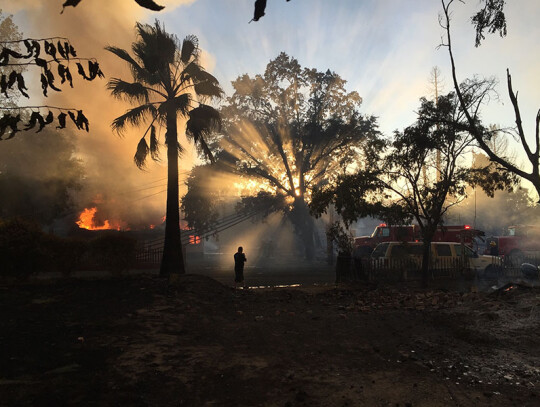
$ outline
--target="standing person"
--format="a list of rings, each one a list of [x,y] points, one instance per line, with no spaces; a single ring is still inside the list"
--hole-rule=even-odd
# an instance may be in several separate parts
[[[235,288],[236,290],[237,286],[238,283],[242,283],[242,287],[245,288],[244,281],[244,277],[243,273],[244,267],[244,263],[248,260],[243,252],[243,247],[238,247],[238,252],[234,254],[235,268]]]

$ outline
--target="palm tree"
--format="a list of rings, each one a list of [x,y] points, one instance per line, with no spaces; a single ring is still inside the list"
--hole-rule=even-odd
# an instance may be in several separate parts
[[[112,46],[105,48],[129,64],[134,82],[128,82],[118,78],[112,78],[108,84],[108,88],[115,97],[126,100],[136,106],[114,120],[111,127],[120,135],[127,125],[138,126],[144,125],[146,129],[138,145],[134,159],[135,163],[140,169],[144,168],[148,154],[153,160],[158,160],[159,143],[156,134],[156,124],[166,127],[165,142],[167,149],[168,177],[165,238],[163,255],[159,275],[168,276],[174,273],[185,273],[185,269],[181,247],[179,217],[178,158],[183,149],[178,142],[177,121],[179,116],[186,118],[186,135],[194,141],[200,151],[213,161],[212,156],[204,137],[220,125],[220,115],[214,108],[202,103],[210,99],[221,97],[223,92],[216,78],[202,68],[199,59],[198,39],[194,36],[187,36],[181,44],[176,36],[167,33],[157,20],[154,25],[136,23],[137,41],[132,44],[133,57],[126,50]]]

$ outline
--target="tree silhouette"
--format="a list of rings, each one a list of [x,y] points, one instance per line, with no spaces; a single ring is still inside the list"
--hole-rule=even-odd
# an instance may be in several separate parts
[[[314,254],[314,225],[307,206],[313,187],[331,182],[349,166],[355,163],[362,166],[369,166],[376,154],[374,146],[379,140],[375,117],[364,117],[359,111],[361,99],[357,92],[346,92],[345,87],[346,82],[337,74],[329,71],[323,72],[301,67],[297,60],[282,53],[267,65],[265,73],[254,77],[242,76],[232,83],[235,91],[222,111],[224,119],[224,136],[221,144],[228,154],[236,158],[234,170],[238,173],[257,180],[261,183],[261,188],[272,194],[286,196],[292,221],[299,236],[304,245],[306,257],[310,260]]]
[[[484,5],[471,19],[476,31],[475,46],[478,47],[485,38],[484,31],[487,30],[489,34],[498,32],[501,37],[507,36],[507,29],[506,18],[504,12],[504,8],[506,0],[482,0]]]
[[[483,97],[474,105],[468,105],[466,97],[459,85],[456,69],[456,65],[451,38],[450,21],[451,23],[450,11],[453,1],[442,0],[443,13],[440,19],[446,34],[446,43],[442,44],[448,49],[452,70],[452,77],[455,91],[462,109],[471,128],[471,133],[480,147],[487,155],[489,159],[505,170],[522,178],[532,183],[540,198],[540,108],[535,119],[535,128],[534,147],[529,145],[523,128],[521,114],[517,97],[517,92],[513,91],[511,76],[509,70],[506,71],[508,92],[513,109],[516,126],[515,132],[532,169],[528,172],[508,158],[492,149],[489,142],[494,131],[479,125],[478,118],[481,112],[480,108],[489,96],[491,86],[485,86],[485,80],[474,79],[469,81],[471,86],[484,87]],[[492,0],[487,2],[491,5],[491,13],[472,21],[479,26],[493,33],[499,31],[502,37],[506,34],[506,23],[502,9],[504,5],[504,0]],[[476,46],[480,45],[480,40],[484,38],[482,33],[479,37],[477,28]]]
[[[335,203],[336,209],[348,223],[369,214],[384,218],[389,214],[397,214],[406,219],[414,219],[421,230],[424,246],[422,269],[423,282],[427,283],[429,262],[430,246],[438,226],[442,224],[445,214],[466,197],[466,189],[468,185],[478,186],[491,196],[497,189],[510,189],[515,183],[515,179],[499,172],[490,165],[473,168],[465,162],[465,155],[470,153],[475,141],[463,109],[455,93],[451,93],[439,97],[437,103],[422,98],[417,121],[402,132],[396,132],[392,141],[375,170],[360,171],[356,174],[344,176],[334,185],[315,192],[313,208],[319,214],[331,203]],[[474,104],[479,96],[465,84],[461,89],[468,102],[467,107]],[[440,152],[440,163],[437,167],[437,152]],[[428,177],[424,176],[424,170],[427,166]]]
[[[200,101],[221,97],[222,91],[216,78],[204,70],[200,64],[198,42],[196,36],[187,36],[181,44],[174,35],[168,34],[157,20],[154,25],[136,23],[138,39],[132,45],[133,56],[123,49],[112,46],[105,48],[129,64],[134,82],[128,82],[118,78],[112,78],[107,85],[113,96],[125,99],[136,106],[114,120],[112,124],[113,129],[120,134],[128,125],[139,126],[149,122],[137,148],[134,160],[139,169],[144,167],[148,154],[153,160],[158,160],[159,142],[156,135],[156,124],[166,127],[165,142],[167,149],[168,178],[165,241],[160,273],[164,277],[174,273],[185,273],[180,240],[178,175],[178,157],[182,149],[178,141],[177,121],[179,116],[187,118],[186,135],[192,139],[200,150],[212,160],[212,155],[204,137],[220,124],[220,116],[216,110]]]

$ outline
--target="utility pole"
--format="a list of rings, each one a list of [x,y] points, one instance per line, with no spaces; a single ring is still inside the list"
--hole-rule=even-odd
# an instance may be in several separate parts
[[[440,69],[436,66],[432,68],[430,81],[433,86],[434,95],[435,99],[435,107],[438,108],[439,83],[440,84]],[[440,180],[440,172],[441,154],[439,150],[437,150],[436,155],[436,181],[439,182]],[[439,125],[437,122],[436,127],[439,131]]]

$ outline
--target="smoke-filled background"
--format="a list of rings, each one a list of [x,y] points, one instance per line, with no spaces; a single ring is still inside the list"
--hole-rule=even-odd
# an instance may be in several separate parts
[[[50,92],[49,98],[43,98],[40,91],[39,74],[30,67],[27,76],[32,94],[32,103],[81,108],[90,121],[90,133],[63,129],[63,134],[74,146],[84,172],[81,187],[72,194],[75,211],[70,216],[72,225],[84,209],[98,208],[95,217],[101,225],[108,219],[112,227],[142,228],[160,224],[165,213],[166,165],[149,161],[146,171],[139,171],[133,163],[133,154],[144,129],[128,129],[122,139],[111,131],[110,123],[130,106],[126,103],[113,99],[106,87],[107,80],[114,77],[130,80],[130,74],[123,62],[103,49],[107,44],[129,49],[135,38],[134,26],[137,21],[152,23],[156,18],[164,22],[166,30],[182,37],[191,34],[198,35],[203,51],[203,65],[218,78],[228,96],[232,90],[230,82],[245,73],[252,75],[263,73],[267,63],[283,51],[298,59],[302,66],[334,70],[348,81],[347,88],[358,92],[363,99],[362,112],[377,115],[381,130],[388,135],[395,129],[410,125],[415,120],[419,97],[429,94],[429,72],[435,64],[441,68],[444,93],[451,89],[446,49],[436,49],[442,38],[437,17],[441,2],[422,0],[413,3],[347,0],[333,3],[324,1],[268,1],[267,15],[256,23],[248,24],[253,12],[253,0],[162,0],[157,2],[167,7],[160,12],[152,12],[140,7],[132,0],[84,0],[76,7],[67,7],[61,15],[63,0],[6,0],[1,6],[3,13],[12,13],[23,37],[41,38],[53,36],[68,37],[81,57],[96,57],[107,78],[88,82],[74,74],[74,90],[64,85],[61,93]],[[485,107],[484,122],[507,126],[513,125],[512,111],[505,90],[505,68],[510,68],[520,100],[524,125],[528,134],[533,134],[540,78],[537,73],[539,55],[535,51],[540,29],[536,21],[540,8],[540,2],[523,0],[516,6],[508,3],[507,14],[509,29],[507,38],[488,37],[480,48],[474,48],[474,32],[469,20],[479,3],[473,0],[454,11],[454,40],[460,80],[476,74],[499,77],[500,101],[494,99]],[[186,151],[180,161],[181,196],[185,191],[184,181],[196,160],[196,155],[180,130],[180,139]],[[40,147],[42,159],[54,160],[55,143],[43,143]],[[466,223],[483,214],[468,208],[459,219]],[[47,165],[47,172],[62,172],[53,165]],[[39,183],[39,172],[31,175]],[[509,151],[517,146],[510,140]],[[31,137],[23,132],[18,137]],[[518,153],[516,162],[523,162]],[[163,141],[164,129],[159,131]]]
[[[67,7],[61,15],[61,1],[51,0],[41,2],[29,0],[25,1],[9,1],[3,8],[5,13],[14,13],[14,20],[25,38],[42,38],[54,36],[68,37],[81,58],[97,58],[106,77],[89,82],[74,73],[74,89],[62,85],[62,92],[50,91],[48,97],[44,98],[40,91],[39,70],[30,68],[26,75],[31,93],[31,105],[42,104],[82,109],[90,122],[90,132],[78,131],[68,124],[68,129],[61,130],[75,143],[76,155],[81,161],[84,172],[81,188],[72,195],[76,211],[66,218],[77,218],[84,208],[97,208],[95,215],[96,227],[108,220],[112,228],[140,228],[161,224],[165,214],[166,162],[149,161],[145,171],[138,170],[133,161],[136,145],[145,129],[139,128],[128,128],[121,137],[111,131],[111,123],[114,118],[124,113],[130,105],[122,101],[113,99],[106,87],[107,80],[115,76],[130,81],[131,76],[126,64],[103,48],[109,44],[131,51],[131,44],[135,39],[135,23],[145,19],[149,13],[131,1],[86,0],[75,8]],[[183,131],[179,131],[180,141],[186,150],[180,161],[180,183],[183,188],[186,174],[193,164],[196,155],[183,135]],[[40,145],[41,152],[39,156],[53,159],[56,143]],[[192,1],[189,0],[165,0],[166,13]],[[208,70],[212,70],[212,59],[203,50],[202,63]],[[163,143],[164,129],[158,129]],[[31,133],[23,133],[20,137],[29,137]],[[20,99],[20,104],[28,104],[27,100]],[[52,149],[50,155],[42,150]],[[44,174],[33,174],[38,178]]]

